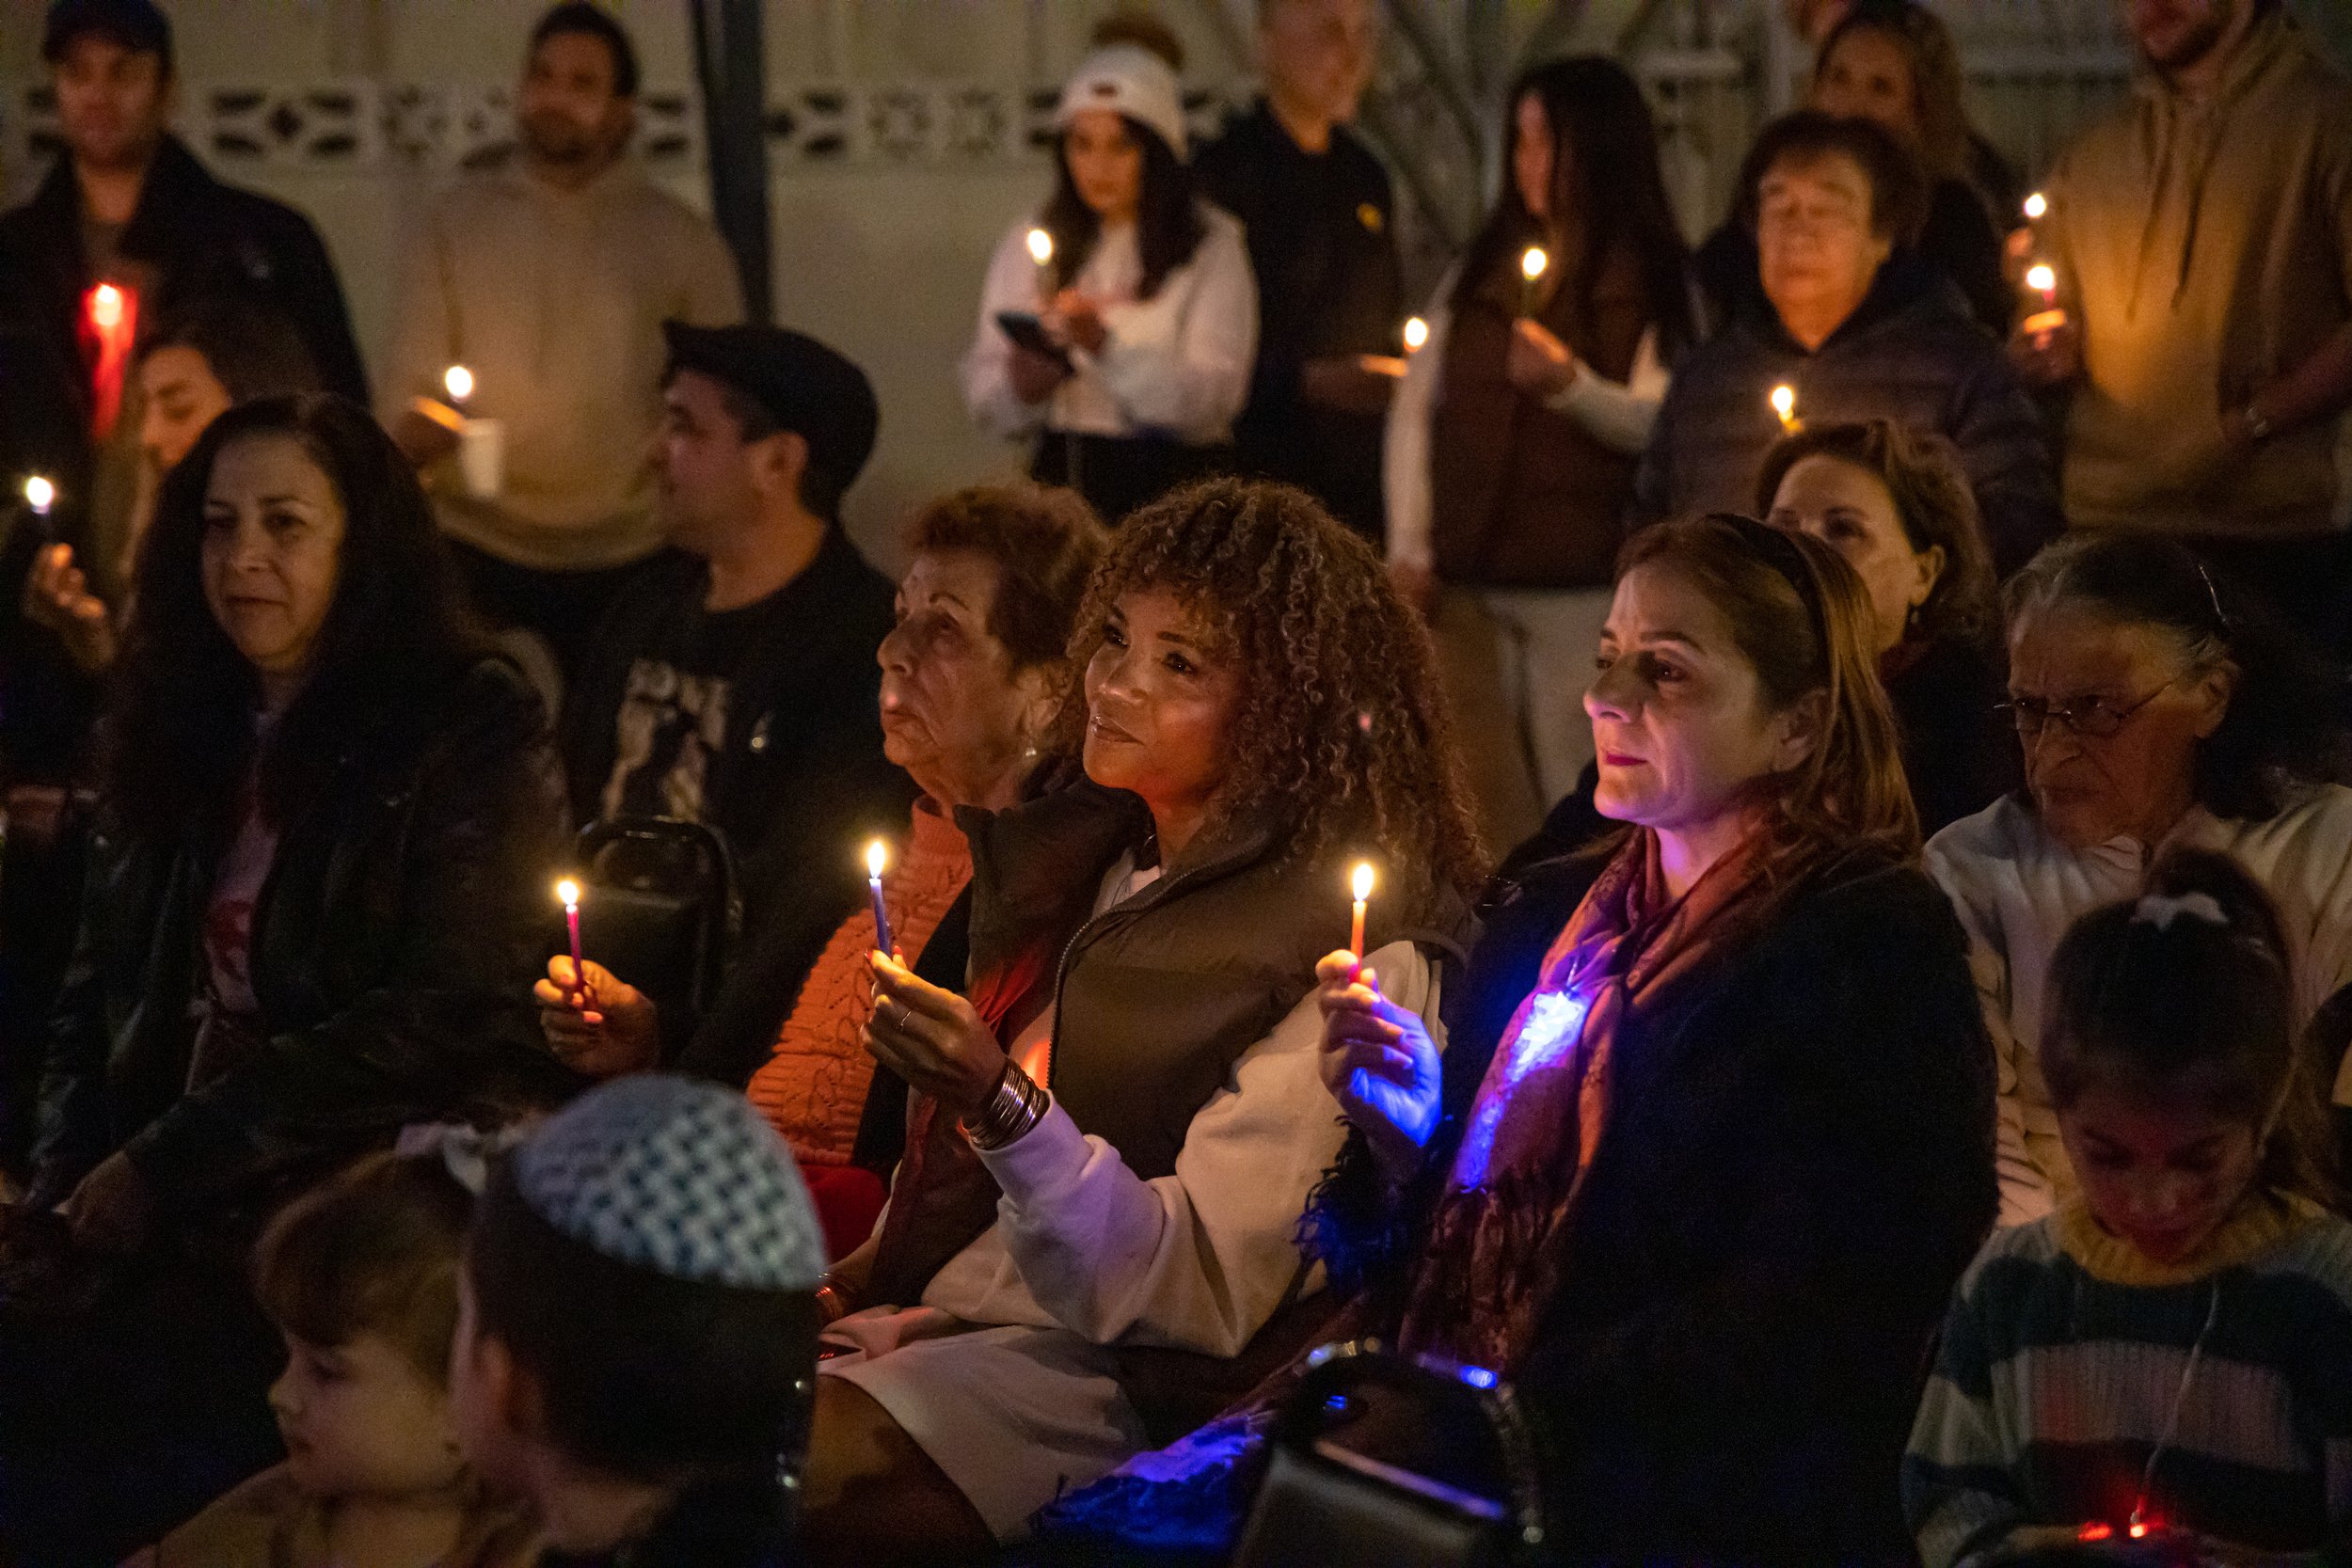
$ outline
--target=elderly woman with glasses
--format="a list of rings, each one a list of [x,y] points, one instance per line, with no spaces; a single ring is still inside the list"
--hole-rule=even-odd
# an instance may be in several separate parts
[[[2043,550],[2008,587],[2005,606],[2010,663],[2008,713],[2020,737],[2027,788],[1939,832],[1926,847],[1926,867],[1959,910],[1998,1061],[2002,1223],[2025,1223],[2051,1211],[2075,1188],[2039,1062],[2049,960],[2065,930],[2086,911],[2137,895],[2148,867],[2164,850],[2185,845],[2232,854],[2265,887],[2283,918],[2297,962],[2295,985],[2300,1021],[2310,1023],[2352,979],[2352,791],[2331,781],[2344,775],[2341,691],[2313,655],[2247,605],[2184,546],[2152,536],[2076,535]],[[2315,1028],[2309,1091],[2352,1104],[2352,1077],[2338,1070],[2344,1039],[2323,1046]]]

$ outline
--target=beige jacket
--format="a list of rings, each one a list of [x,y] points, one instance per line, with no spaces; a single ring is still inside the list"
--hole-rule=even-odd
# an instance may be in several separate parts
[[[437,199],[406,261],[393,353],[378,395],[388,423],[420,395],[437,395],[444,370],[462,362],[477,379],[467,413],[504,423],[504,493],[488,501],[467,497],[453,460],[426,475],[444,531],[495,557],[535,570],[593,570],[623,564],[650,554],[660,542],[652,509],[651,441],[659,422],[664,319],[721,326],[742,319],[741,287],[730,254],[709,223],[624,161],[579,190],[562,190],[514,167],[464,181]]]
[[[2062,476],[2065,511],[2075,527],[2132,527],[2255,539],[2310,536],[2352,522],[2352,421],[2338,416],[2278,433],[2243,464],[2223,463],[2215,439],[2222,419],[2300,362],[2352,316],[2352,88],[2289,19],[2280,14],[2260,24],[2211,101],[2189,102],[2152,74],[2141,81],[2131,103],[2081,135],[2054,170],[2038,246],[2058,270],[2064,303],[2082,326],[2087,376],[2072,400]]]

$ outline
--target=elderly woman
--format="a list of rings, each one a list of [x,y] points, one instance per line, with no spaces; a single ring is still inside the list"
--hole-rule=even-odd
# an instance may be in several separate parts
[[[1956,926],[1934,887],[1909,863],[1917,836],[1871,659],[1861,586],[1824,546],[1721,515],[1661,527],[1629,545],[1585,704],[1599,752],[1599,809],[1624,827],[1606,852],[1538,864],[1486,902],[1489,922],[1446,1006],[1451,1050],[1388,994],[1388,977],[1335,953],[1320,967],[1325,1078],[1354,1132],[1314,1223],[1335,1274],[1366,1282],[1346,1327],[1503,1374],[1548,1435],[1549,1547],[1576,1561],[1905,1562],[1910,1547],[1887,1476],[1899,1462],[1940,1306],[1993,1218],[1992,1087]],[[1163,1455],[1058,1511],[1069,1525],[1130,1531],[1168,1525],[1149,1480],[1184,1467]],[[1186,1446],[1201,1457],[1233,1452],[1213,1434],[1263,1422],[1247,1408]],[[1200,1517],[1203,1477],[1191,1475],[1184,1507]]]
[[[1887,418],[1950,440],[1972,486],[1997,568],[2011,572],[2061,527],[2052,459],[2036,407],[1951,283],[1903,249],[1918,228],[1924,199],[1916,166],[1890,133],[1867,120],[1836,119],[1808,109],[1778,119],[1762,132],[1742,170],[1740,212],[1757,241],[1761,295],[1677,369],[1635,483],[1633,511],[1638,521],[1748,505],[1764,455],[1788,426]],[[1792,401],[1785,414],[1772,400],[1784,386]]]
[[[2003,692],[1994,582],[1973,498],[1947,443],[1884,420],[1866,423],[1819,426],[1781,441],[1768,455],[1757,487],[1758,510],[1773,527],[1808,533],[1836,548],[1862,580],[1869,602],[1872,649],[1897,721],[1905,772],[1924,832],[1931,833],[1990,804],[2023,781],[2016,744],[1998,710]]]
[[[1454,927],[1478,858],[1422,629],[1366,544],[1289,487],[1215,481],[1173,495],[1129,520],[1089,596],[1073,647],[1084,665],[1083,783],[971,824],[976,865],[970,1002],[877,955],[870,1049],[917,1090],[905,1163],[875,1245],[845,1261],[833,1284],[839,1355],[823,1363],[808,1484],[809,1530],[821,1560],[875,1561],[898,1550],[942,1561],[1019,1530],[1033,1510],[1126,1459],[1188,1394],[1241,1389],[1295,1348],[1276,1310],[1315,1283],[1294,1238],[1311,1189],[1340,1149],[1342,1131],[1319,1078],[1315,963],[1344,926],[1349,858],[1371,854],[1384,876],[1368,942],[1402,1010],[1435,1013],[1435,971],[1410,933]]]
[[[2298,1022],[2307,1022],[2352,978],[2352,791],[2336,784],[2344,753],[2335,689],[2307,651],[2240,601],[2183,546],[2148,536],[2075,536],[2046,550],[2007,589],[2010,712],[2023,744],[2027,789],[1941,832],[1927,848],[1927,868],[1951,897],[1971,938],[1971,959],[1999,1061],[2003,1222],[2038,1219],[2074,1189],[2035,1051],[2042,1033],[2048,962],[2065,930],[2086,911],[2136,895],[2147,868],[2162,850],[2180,845],[2230,853],[2258,879],[2278,907],[2295,954]],[[2323,1065],[2340,1104],[2349,1098],[2332,1059]]]
[[[1021,485],[967,488],[927,506],[910,529],[913,561],[898,593],[898,625],[881,645],[881,717],[886,752],[921,790],[883,883],[894,942],[922,972],[960,987],[967,950],[971,853],[954,816],[965,807],[993,813],[1016,803],[1050,741],[1069,686],[1065,655],[1079,599],[1104,550],[1104,530],[1074,492]],[[739,1084],[796,1152],[838,1255],[866,1238],[903,1141],[904,1082],[877,1072],[860,1040],[873,1003],[865,959],[878,940],[869,908],[863,903],[828,934],[774,932],[726,984],[717,1006],[678,1055],[681,1069]],[[586,963],[584,995],[565,956],[556,957],[535,990],[548,1049],[576,1070],[600,1078],[660,1066],[665,1041],[654,1001],[598,964]]]

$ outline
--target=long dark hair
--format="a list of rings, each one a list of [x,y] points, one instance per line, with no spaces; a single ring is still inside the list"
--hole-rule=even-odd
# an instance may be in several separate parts
[[[1121,124],[1142,150],[1143,166],[1136,226],[1141,274],[1137,299],[1152,298],[1168,275],[1190,260],[1207,232],[1190,168],[1157,133],[1134,118],[1121,115]],[[1068,287],[1086,264],[1101,236],[1101,219],[1081,197],[1068,166],[1066,133],[1056,143],[1057,184],[1039,221],[1055,242],[1053,267],[1057,287]]]
[[[2265,820],[2284,810],[2311,786],[2344,776],[2347,736],[2341,714],[2342,680],[2319,654],[2221,573],[2212,571],[2185,545],[2159,537],[2116,532],[2073,535],[2045,547],[2006,586],[2003,607],[2012,631],[2023,616],[2057,604],[2074,605],[2116,625],[2154,626],[2171,638],[2192,671],[2229,665],[2237,672],[2224,718],[2216,732],[2196,748],[2192,794],[2216,816]]]
[[[240,405],[213,421],[185,460],[167,476],[135,566],[135,593],[106,731],[103,791],[126,828],[166,841],[199,825],[217,828],[254,758],[259,680],[215,619],[205,598],[201,565],[206,498],[215,459],[233,441],[273,435],[295,441],[328,478],[345,515],[336,587],[306,685],[278,723],[259,759],[260,801],[267,817],[282,824],[321,790],[340,759],[362,732],[405,714],[482,657],[425,498],[406,459],[366,411],[337,396],[320,394],[271,398]]]
[[[1554,146],[1551,212],[1576,211],[1584,233],[1583,254],[1566,285],[1580,300],[1589,301],[1602,271],[1620,251],[1631,252],[1645,293],[1648,319],[1658,326],[1661,358],[1668,361],[1695,340],[1689,252],[1664,187],[1653,115],[1638,84],[1619,64],[1600,55],[1581,55],[1534,66],[1516,81],[1507,99],[1507,139],[1516,145],[1518,103],[1531,95],[1541,102]],[[1520,248],[1546,236],[1507,173],[1500,199],[1466,252],[1455,289],[1455,304],[1466,303],[1508,266],[1514,277]]]
[[[2143,897],[2093,910],[2077,920],[2059,943],[2049,969],[2050,1005],[2038,1052],[2055,1105],[2063,1111],[2095,1082],[2143,1094],[2190,1093],[2213,1113],[2267,1131],[2257,1179],[2271,1193],[2291,1193],[2328,1206],[2336,1201],[2335,1164],[2322,1074],[2333,1071],[2299,1042],[2290,948],[2274,904],[2248,873],[2226,855],[2174,849],[2151,868]]]

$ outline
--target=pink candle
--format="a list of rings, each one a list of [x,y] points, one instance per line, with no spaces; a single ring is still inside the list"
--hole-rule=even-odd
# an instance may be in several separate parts
[[[580,902],[581,892],[579,882],[565,878],[557,884],[556,893],[565,909],[574,987],[584,1004],[588,993],[585,979],[580,927]]]

